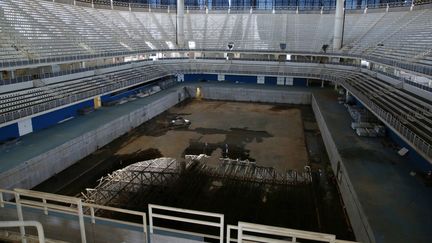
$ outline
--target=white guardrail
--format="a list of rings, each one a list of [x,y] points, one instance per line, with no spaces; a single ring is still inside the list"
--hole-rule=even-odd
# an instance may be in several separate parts
[[[61,218],[67,215],[77,216],[78,220],[80,237],[82,243],[86,243],[87,242],[85,222],[90,220],[91,224],[107,223],[105,222],[114,223],[123,227],[128,226],[137,227],[142,229],[144,242],[147,242],[148,235],[147,232],[147,220],[146,213],[94,204],[82,202],[82,199],[78,198],[22,189],[16,189],[13,191],[0,189],[0,211],[7,206],[15,206],[17,211],[17,217],[19,221],[24,221],[24,215],[26,210],[32,209],[36,209],[40,210],[42,215],[49,215]],[[142,218],[142,223],[138,223],[127,221],[96,216],[95,212],[100,211],[122,214],[132,216],[138,216]],[[20,227],[20,233],[24,243],[25,242],[26,234],[24,227]],[[8,201],[4,198],[14,198],[15,200]]]
[[[0,228],[9,227],[20,227],[20,235],[23,243],[31,236],[26,234],[24,226],[33,226],[37,228],[39,242],[45,242],[45,235],[43,229],[43,223],[45,228],[60,227],[55,230],[57,240],[71,241],[64,232],[75,229],[68,223],[63,223],[66,215],[75,216],[73,220],[78,220],[81,243],[87,243],[86,231],[95,235],[94,227],[87,226],[105,222],[123,229],[128,226],[135,227],[135,233],[137,227],[141,228],[144,237],[142,242],[148,242],[149,236],[159,232],[170,232],[189,237],[198,237],[204,239],[215,239],[221,243],[240,242],[256,243],[261,242],[290,242],[295,243],[299,240],[310,240],[318,242],[339,243],[355,243],[350,241],[337,240],[335,235],[263,225],[241,222],[237,225],[227,225],[226,238],[225,233],[224,214],[213,213],[149,204],[148,209],[150,235],[147,232],[147,213],[81,202],[83,199],[72,197],[21,189],[17,189],[13,191],[0,189],[0,220],[5,220],[6,210],[13,210],[16,206],[18,221],[0,221]],[[98,210],[142,217],[142,223],[140,223],[95,216]],[[174,229],[177,222],[186,225],[198,225],[202,230],[206,228],[214,230],[203,230],[207,232],[196,232],[197,230]],[[24,216],[28,218],[37,211],[40,222],[24,220]],[[169,227],[155,226],[156,221],[160,224],[160,220],[168,222]],[[45,222],[41,217],[48,216],[56,218]],[[237,238],[232,237],[233,230],[237,230]],[[6,201],[5,198],[12,198]]]
[[[339,83],[343,86],[348,90],[367,107],[368,107],[370,111],[384,122],[388,127],[392,128],[399,133],[399,136],[404,139],[414,148],[428,160],[431,161],[432,159],[432,146],[426,141],[413,132],[406,125],[402,124],[403,117],[395,117],[390,113],[381,108],[367,97],[360,92],[345,81],[340,80]]]
[[[228,225],[227,228],[227,243],[234,242],[262,242],[283,243],[290,242],[294,243],[299,242],[296,240],[310,240],[318,242],[339,243],[352,243],[352,241],[337,240],[335,235],[314,232],[291,229],[258,224],[255,224],[243,222],[239,222],[238,226]],[[232,230],[237,230],[237,239],[232,239],[231,234]]]
[[[211,213],[193,210],[183,209],[149,204],[148,208],[150,231],[151,235],[154,233],[154,229],[158,229],[171,232],[185,234],[191,234],[197,236],[219,240],[222,243],[224,242],[224,214]],[[158,218],[162,219],[192,224],[213,227],[218,228],[219,231],[219,235],[215,235],[181,230],[176,230],[158,226],[154,226],[154,220]],[[188,214],[190,217],[185,217],[173,216],[165,214],[159,213],[154,213],[155,210],[163,211],[168,212],[175,212],[183,214]],[[209,217],[215,219],[214,221],[208,221],[195,219],[191,218],[192,215],[196,217],[197,216],[204,216]]]
[[[38,242],[41,243],[45,243],[45,238],[42,224],[36,221],[0,221],[0,228],[7,228],[16,227],[20,227],[20,229],[23,227],[36,227],[38,234]],[[22,240],[25,241],[25,239]]]

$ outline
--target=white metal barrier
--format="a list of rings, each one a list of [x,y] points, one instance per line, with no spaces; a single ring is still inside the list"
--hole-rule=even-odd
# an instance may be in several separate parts
[[[154,230],[158,230],[186,235],[219,240],[220,243],[243,242],[287,242],[296,243],[300,240],[310,240],[318,242],[335,243],[354,243],[350,241],[337,240],[335,235],[277,227],[272,226],[240,222],[236,225],[227,225],[226,242],[224,231],[224,215],[222,214],[170,207],[149,204],[148,209],[150,233],[154,234]],[[97,224],[99,220],[129,226],[142,227],[144,235],[144,242],[147,242],[147,223],[146,214],[141,212],[87,203],[83,203],[81,199],[77,198],[21,189],[16,189],[12,191],[0,189],[0,209],[10,206],[15,206],[17,211],[18,221],[12,222],[4,221],[0,223],[0,227],[20,227],[21,240],[26,241],[25,226],[33,226],[37,228],[38,232],[39,242],[45,242],[45,237],[41,223],[34,221],[24,221],[24,215],[28,211],[22,209],[39,209],[42,214],[58,213],[78,216],[79,224],[81,235],[81,242],[85,243],[87,240],[85,233],[86,229],[86,218],[88,223]],[[219,234],[202,233],[164,227],[154,225],[154,219],[168,220],[170,222],[177,222],[213,228],[218,230]],[[104,210],[116,213],[120,213],[142,217],[143,223],[141,224],[95,216],[98,210]],[[4,200],[4,194],[12,194],[16,201],[10,201]],[[232,230],[237,230],[237,237],[233,238]],[[202,218],[210,218],[205,220]]]
[[[60,213],[79,217],[78,218],[79,228],[82,243],[86,243],[87,239],[86,234],[85,219],[87,219],[93,224],[98,224],[98,221],[101,221],[119,224],[123,226],[131,226],[139,228],[142,228],[144,242],[147,242],[147,218],[146,213],[94,204],[81,202],[83,201],[79,198],[71,197],[48,193],[21,189],[16,189],[13,191],[0,189],[0,208],[3,208],[8,205],[16,207],[18,220],[22,222],[24,221],[24,213],[23,208],[31,208],[41,210],[45,215],[49,215],[50,212]],[[123,220],[119,220],[96,216],[96,211],[106,211],[123,214],[138,216],[142,218],[142,223],[135,223]],[[20,230],[21,237],[25,239],[25,229],[21,225]],[[16,201],[10,201],[4,200],[5,195],[12,196]]]
[[[39,243],[45,243],[45,238],[42,224],[36,221],[0,221],[0,228],[20,227],[28,227],[28,226],[32,227],[36,227],[38,234],[38,239]],[[26,242],[26,237],[22,238],[22,242]]]
[[[177,233],[209,238],[214,239],[218,239],[222,243],[224,242],[224,215],[222,214],[199,211],[194,210],[182,209],[171,207],[162,206],[150,204],[148,206],[149,221],[150,231],[151,235],[154,231],[156,229]],[[207,226],[219,228],[219,236],[213,235],[200,233],[188,231],[172,229],[170,228],[154,226],[154,220],[156,218],[169,220],[174,221]],[[192,215],[197,216],[205,216],[213,218],[218,221],[208,221],[193,219],[189,216],[190,217],[182,217],[166,215],[167,214],[155,213],[153,212],[155,209],[161,211],[166,211]]]
[[[238,222],[238,226],[228,225],[227,228],[227,243],[234,242],[265,242],[284,243],[289,242],[296,243],[300,240],[310,240],[318,242],[339,243],[355,243],[351,241],[337,240],[335,235],[306,231],[271,226],[265,225],[242,222]],[[231,239],[231,230],[237,230],[237,239]]]

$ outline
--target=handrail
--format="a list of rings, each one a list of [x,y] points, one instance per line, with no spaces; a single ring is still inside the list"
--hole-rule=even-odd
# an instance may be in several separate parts
[[[223,243],[224,239],[224,214],[213,213],[201,211],[179,208],[170,207],[158,205],[150,204],[148,205],[149,223],[150,233],[154,233],[154,229],[161,229],[169,231],[177,232],[186,233],[199,236],[204,236],[210,238],[219,239],[221,243]],[[219,228],[219,236],[198,233],[185,231],[181,231],[162,227],[158,227],[154,226],[154,220],[155,218],[171,220],[172,221],[183,222],[193,224],[208,226]],[[218,222],[214,222],[202,220],[192,219],[188,217],[184,217],[176,216],[165,215],[161,213],[154,213],[153,210],[159,210],[173,212],[178,212],[178,213],[194,215],[205,216],[213,218],[218,219]]]
[[[432,76],[432,67],[424,64],[412,63],[402,59],[391,59],[383,57],[348,53],[344,52],[314,52],[290,50],[270,49],[264,50],[242,49],[235,49],[231,50],[215,48],[203,48],[199,49],[180,48],[176,49],[165,49],[149,50],[145,49],[133,51],[107,52],[97,54],[85,55],[78,55],[66,56],[51,58],[44,58],[27,60],[11,61],[0,61],[0,70],[7,70],[12,68],[33,65],[46,65],[52,63],[63,63],[89,60],[97,58],[120,57],[149,54],[160,53],[195,52],[222,52],[220,53],[235,52],[257,54],[279,54],[302,55],[309,55],[327,57],[331,58],[332,57],[355,58],[360,59],[379,64],[407,70],[427,75]]]
[[[374,103],[370,101],[368,97],[358,93],[357,91],[342,79],[338,79],[336,72],[348,72],[347,70],[327,69],[327,64],[316,64],[320,67],[308,67],[286,66],[287,69],[279,69],[276,71],[267,70],[262,72],[262,75],[268,75],[318,78],[343,84],[369,106],[376,115],[385,121],[397,131],[417,149],[425,154],[425,156],[431,158],[432,156],[432,146],[417,135],[405,126],[396,118],[380,108]],[[160,64],[168,68],[163,72],[158,73],[154,72],[151,76],[143,77],[150,79],[148,81],[163,77],[175,75],[179,72],[182,73],[222,73],[227,74],[231,73],[236,74],[256,74],[256,69],[252,70],[245,70],[239,67],[248,61],[236,60],[211,60],[203,59],[199,61],[192,59],[183,59],[179,62],[165,62],[161,59]],[[49,102],[27,108],[17,111],[13,111],[8,113],[0,114],[0,124],[14,120],[58,107],[91,98],[98,95],[112,91],[112,87],[108,88],[99,88],[99,90],[83,93],[58,100],[54,100]],[[113,88],[117,90],[140,83],[146,82],[146,80],[134,80],[125,81],[118,85]],[[192,65],[189,67],[176,67],[176,64],[187,63],[193,64],[200,63],[205,66]],[[273,62],[275,67],[284,67],[282,65],[287,63]],[[324,69],[334,71],[334,74],[327,72],[323,72]],[[311,72],[312,69],[323,67],[316,72]],[[223,68],[223,65],[230,65],[229,69]],[[169,65],[174,65],[171,69]],[[361,68],[355,66],[352,68]],[[331,65],[338,65],[332,63]]]
[[[57,72],[40,74],[31,76],[33,75],[22,76],[11,79],[6,79],[0,80],[0,85],[4,85],[13,84],[17,83],[30,81],[38,79],[46,79],[50,78],[78,73],[83,72],[113,67],[124,66],[130,64],[156,63],[151,59],[144,59],[140,60],[132,61],[110,64],[107,64],[98,66],[83,68],[79,68],[71,70],[65,70]],[[283,60],[258,58],[233,58],[228,60],[254,61],[263,61],[279,63],[308,63],[325,64],[329,64],[351,66],[360,66],[360,64],[349,63],[333,62],[329,61],[325,62],[322,62],[318,60]],[[226,58],[210,57],[197,57],[196,60],[227,60]],[[160,58],[156,61],[173,60],[188,60],[189,58],[178,57],[176,58],[168,58]]]
[[[0,228],[19,227],[36,227],[38,235],[38,239],[39,243],[45,243],[45,239],[43,227],[41,223],[36,221],[0,221]],[[22,241],[25,242],[25,236],[23,239],[22,237]]]
[[[348,242],[355,243],[351,241],[341,241],[337,240],[335,235],[314,232],[308,231],[285,228],[278,227],[259,224],[249,223],[243,222],[239,222],[237,229],[238,232],[237,237],[237,242],[242,242],[245,240],[255,242],[286,242],[288,241],[283,241],[272,238],[270,236],[276,237],[277,236],[287,237],[291,238],[291,242],[297,242],[297,239],[319,241],[321,242],[336,243]],[[248,235],[247,232],[260,233],[268,236],[264,236]]]
[[[147,218],[146,213],[130,210],[82,202],[82,199],[78,198],[30,190],[20,189],[14,189],[14,191],[8,190],[0,189],[0,208],[5,208],[7,204],[16,206],[18,218],[21,222],[24,218],[24,207],[38,209],[42,210],[45,215],[49,215],[50,212],[60,213],[77,216],[79,222],[82,243],[86,243],[85,226],[85,218],[89,218],[92,224],[97,224],[96,219],[126,225],[141,227],[142,229],[144,242],[147,242]],[[118,220],[96,216],[95,214],[96,210],[104,210],[113,212],[139,216],[143,219],[141,224],[122,220]],[[12,194],[16,201],[6,201],[4,194]],[[21,236],[25,236],[25,230],[21,226]],[[53,203],[54,202],[59,202],[63,204],[67,204],[69,206],[64,206]],[[22,199],[21,197],[26,197],[26,199]]]
[[[303,6],[295,4],[291,5],[281,5],[249,6],[231,6],[227,5],[223,6],[205,6],[189,5],[185,4],[185,9],[192,11],[229,11],[227,10],[236,11],[248,12],[252,9],[254,11],[284,11],[288,10],[295,11],[303,11],[307,13],[311,11],[333,11],[337,6]],[[77,3],[81,2],[89,5],[89,7],[97,8],[98,5],[107,7],[104,8],[115,8],[120,7],[134,9],[134,8],[143,9],[162,10],[169,11],[167,10],[176,11],[176,5],[174,4],[168,5],[152,3],[131,3],[116,1],[111,2],[110,0],[76,0]],[[347,10],[362,10],[366,8],[370,9],[387,8],[408,7],[412,5],[423,5],[432,3],[432,0],[407,0],[409,1],[372,4],[363,5],[362,4],[347,6]],[[74,4],[74,0],[63,0],[62,3],[70,4]],[[47,1],[56,1],[54,0],[44,0]]]
[[[142,77],[139,79],[128,80],[127,82],[121,82],[117,84],[121,87],[116,86],[102,87],[92,91],[83,93],[75,94],[65,97],[59,99],[55,99],[28,107],[17,109],[0,114],[0,124],[15,120],[24,117],[41,112],[52,109],[56,107],[65,105],[91,98],[94,96],[101,95],[108,92],[112,92],[139,83],[148,82],[155,79],[165,77],[176,74],[171,69],[171,74],[167,71],[159,73],[154,73],[146,77]],[[278,65],[294,63],[308,63],[320,65],[329,65],[342,66],[361,67],[356,65],[350,65],[343,63],[335,63],[299,62],[295,61],[291,62],[278,62],[269,60],[265,62],[271,62],[275,65]],[[161,59],[158,63],[143,61],[140,67],[144,67],[147,65],[164,65],[164,60],[173,60],[171,59]],[[190,62],[194,62],[197,60],[191,59],[182,59],[179,63]],[[222,62],[223,63],[228,64],[233,61],[243,61],[243,59],[238,59],[229,61],[223,60],[218,61],[225,61],[228,63]],[[221,70],[222,73],[229,73],[231,70]],[[201,59],[205,61],[210,59]],[[105,75],[106,74],[101,74],[97,76]]]
[[[154,229],[195,236],[216,239],[223,243],[225,238],[224,231],[224,215],[220,214],[187,209],[171,207],[149,204],[150,233],[154,233]],[[297,242],[296,239],[307,239],[331,243],[354,243],[351,241],[337,240],[334,235],[271,226],[243,222],[239,222],[237,226],[233,225],[227,225],[227,229],[226,242],[243,242],[243,240],[248,240],[254,242],[280,242],[276,239],[270,238],[279,236],[292,238],[292,242]],[[9,222],[0,222],[0,227],[15,227],[34,226],[38,228],[39,242],[44,242],[44,237],[42,225],[38,222],[34,221],[24,221],[23,216],[24,212],[21,207],[21,201],[20,197],[22,192],[27,195],[32,195],[32,197],[41,199],[45,198],[56,199],[66,201],[70,200],[70,203],[80,202],[80,198],[69,197],[53,194],[27,190],[17,189],[13,191],[0,189],[0,196],[4,193],[11,193],[15,195],[16,205],[19,221]],[[218,228],[220,232],[219,236],[206,234],[155,226],[153,224],[153,218],[160,218],[167,219],[172,221],[189,223],[212,226]],[[146,214],[141,212],[87,203],[83,203],[77,207],[85,207],[96,208],[137,215],[140,215],[146,218]],[[177,213],[190,214],[190,216],[185,217],[162,215],[164,214],[155,214],[151,211],[153,210],[168,211]],[[193,219],[193,215],[216,218],[218,222],[199,220]],[[238,231],[236,239],[232,238],[231,233],[232,229]],[[247,234],[250,232],[260,233],[268,236],[259,236]],[[49,204],[45,201],[46,207],[36,206],[38,209],[51,208]],[[25,241],[25,231],[23,229],[20,234]],[[80,242],[86,242],[86,238],[82,238]],[[109,220],[112,222],[120,222],[117,220]],[[55,214],[52,217],[62,217]],[[130,221],[127,225],[134,225]],[[145,242],[147,242],[147,235],[145,235]],[[146,224],[143,225],[145,231]]]
[[[383,121],[389,125],[387,126],[394,128],[401,136],[401,137],[406,139],[413,147],[419,149],[420,155],[422,152],[426,159],[430,160],[432,157],[432,145],[427,142],[423,139],[417,135],[404,125],[402,124],[400,120],[396,118],[391,114],[380,107],[363,94],[346,82],[344,81],[340,81],[340,84],[348,90],[356,97],[367,107],[369,108],[371,112]]]
[[[227,238],[226,242],[229,243],[234,242],[238,242],[238,240],[237,239],[233,239],[231,235],[232,230],[238,230],[238,226],[232,225],[227,225]]]

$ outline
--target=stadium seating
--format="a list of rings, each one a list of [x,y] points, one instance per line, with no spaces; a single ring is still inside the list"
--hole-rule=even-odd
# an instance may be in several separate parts
[[[411,141],[418,140],[425,142],[417,147],[428,146],[432,141],[432,105],[429,101],[388,84],[364,73],[325,67],[299,67],[292,65],[278,65],[278,62],[262,64],[249,62],[246,66],[239,61],[229,62],[217,58],[189,60],[180,58],[171,60],[145,61],[134,68],[56,83],[44,84],[43,78],[37,87],[19,90],[0,94],[0,124],[89,98],[146,82],[153,79],[183,73],[261,74],[271,76],[285,76],[304,77],[337,81],[347,86],[369,103],[373,110]],[[122,11],[105,8],[93,8],[42,0],[1,0],[0,5],[0,67],[19,66],[17,62],[28,63],[36,61],[40,63],[63,60],[77,60],[98,57],[108,57],[137,54],[152,51],[184,48],[176,46],[176,20],[174,12]],[[259,13],[255,14],[245,13],[230,14],[216,11],[208,14],[198,13],[185,13],[185,49],[190,48],[189,42],[193,42],[194,49],[217,50],[227,50],[227,43],[234,43],[234,49],[241,51],[280,51],[280,44],[285,42],[287,51],[294,53],[321,54],[323,45],[329,45],[328,52],[332,52],[334,14],[323,13]],[[374,60],[387,64],[414,67],[420,70],[429,70],[432,75],[432,7],[410,11],[376,11],[369,13],[347,13],[344,34],[344,47],[335,54]],[[0,85],[12,83],[1,80]]]
[[[121,71],[72,80],[46,85],[40,87],[27,89],[0,94],[0,124],[6,122],[64,105],[105,93],[137,84],[167,75],[166,71],[159,67],[152,65],[147,65],[136,69]]]
[[[17,117],[13,117],[14,112],[36,107],[32,112],[36,113],[40,111],[69,103],[82,99],[105,93],[149,80],[179,73],[223,73],[252,74],[259,72],[265,75],[272,75],[293,76],[315,78],[323,78],[329,80],[343,80],[377,104],[383,109],[389,112],[400,120],[427,141],[432,141],[432,106],[430,102],[405,91],[398,89],[384,82],[363,73],[333,69],[329,67],[313,68],[280,65],[276,62],[264,64],[260,63],[244,65],[240,62],[226,62],[222,60],[208,60],[199,62],[186,60],[168,60],[153,64],[149,62],[140,67],[57,83],[46,85],[41,87],[0,94],[0,113],[3,118],[2,123]],[[31,115],[22,112],[22,116]],[[56,100],[55,104],[49,103]]]
[[[425,9],[416,11],[393,12],[385,13],[382,18],[377,21],[371,29],[351,43],[347,43],[345,49],[350,53],[368,56],[376,56],[424,65],[432,65],[431,59],[432,39],[431,31],[432,31],[432,9]],[[356,28],[352,28],[354,31]]]
[[[365,95],[376,104],[391,114],[399,120],[411,130],[427,141],[432,141],[432,106],[430,101],[415,96],[405,91],[397,89],[388,84],[385,83],[366,75],[354,75],[346,79],[346,82]]]
[[[61,57],[77,57],[89,55],[111,55],[121,53],[138,53],[146,51],[179,48],[175,45],[176,35],[175,13],[136,12],[91,8],[40,0],[5,0],[0,3],[1,42],[0,62],[10,62],[16,60],[34,60]],[[286,43],[286,51],[299,52],[322,52],[322,45],[328,45],[331,49],[334,15],[314,13],[298,14],[263,13],[255,14],[245,13],[241,14],[215,13],[207,14],[195,13],[185,14],[185,31],[186,49],[189,41],[194,41],[196,49],[226,49],[229,42],[234,42],[234,50],[280,50],[279,43]],[[365,56],[421,65],[430,65],[432,61],[432,38],[430,34],[432,27],[432,9],[427,8],[411,11],[380,11],[372,13],[351,13],[346,15],[344,46],[341,52],[347,55]]]

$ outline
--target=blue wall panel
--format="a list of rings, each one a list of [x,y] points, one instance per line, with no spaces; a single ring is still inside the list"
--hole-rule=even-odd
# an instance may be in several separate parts
[[[387,128],[387,133],[392,140],[400,146],[403,147],[407,148],[409,151],[406,155],[415,168],[419,170],[424,172],[427,171],[432,170],[432,165],[425,159],[419,154],[401,138],[395,133],[390,129]]]
[[[192,81],[199,81],[203,80],[210,81],[217,81],[218,79],[218,75],[216,74],[185,74],[184,76],[184,80],[185,82]]]
[[[363,105],[364,104],[360,102],[357,98],[353,97],[353,100],[356,105],[362,108],[367,108]]]
[[[0,141],[5,141],[19,137],[19,132],[17,123],[16,123],[3,127],[0,128]]]
[[[307,79],[305,78],[293,78],[293,86],[302,87],[306,87],[307,85]]]
[[[109,94],[101,96],[101,102],[104,103],[102,102],[106,102],[110,101],[111,97],[110,99],[111,95]]]
[[[265,84],[268,85],[277,85],[277,77],[265,77]]]
[[[253,76],[237,75],[225,75],[225,81],[235,83],[249,83],[256,84],[257,82],[257,76]]]
[[[33,131],[37,131],[54,125],[61,121],[71,117],[74,117],[78,115],[78,110],[87,107],[93,107],[94,105],[94,100],[91,100],[80,103],[67,107],[51,112],[35,117],[32,118],[32,121]]]

